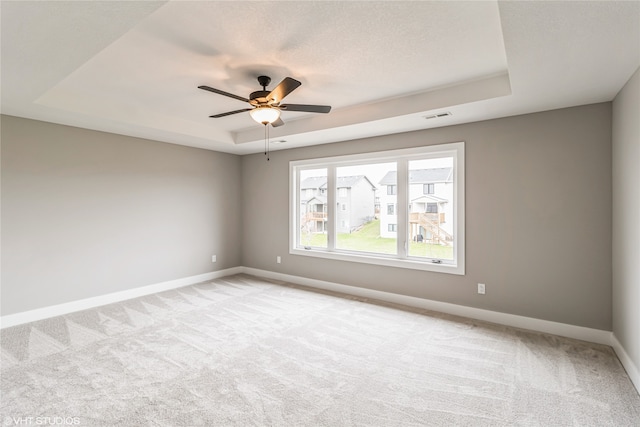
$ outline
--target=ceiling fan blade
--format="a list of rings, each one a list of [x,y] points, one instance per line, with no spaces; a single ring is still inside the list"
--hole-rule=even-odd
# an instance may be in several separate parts
[[[274,127],[278,127],[284,125],[284,123],[281,118],[278,118],[278,119],[270,124]]]
[[[310,112],[317,113],[329,113],[331,109],[331,106],[314,105],[294,104],[285,104],[278,107],[284,111]]]
[[[267,101],[272,101],[276,103],[280,103],[284,98],[294,90],[301,85],[301,82],[287,76],[280,84],[267,95]]]
[[[243,109],[231,111],[215,115],[208,116],[211,118],[219,118],[235,114],[252,110],[252,108],[245,108],[247,109]]]
[[[218,94],[236,99],[241,101],[248,102],[250,101],[246,98],[226,92],[224,91],[209,87],[209,86],[202,85],[197,88],[205,90]]]

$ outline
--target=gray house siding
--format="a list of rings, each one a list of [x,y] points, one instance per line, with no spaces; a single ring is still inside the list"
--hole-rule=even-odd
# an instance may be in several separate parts
[[[373,186],[365,176],[358,180],[346,191],[348,197],[337,197],[339,203],[337,216],[338,220],[338,232],[343,233],[347,233],[354,230],[373,219],[375,212],[375,191]]]

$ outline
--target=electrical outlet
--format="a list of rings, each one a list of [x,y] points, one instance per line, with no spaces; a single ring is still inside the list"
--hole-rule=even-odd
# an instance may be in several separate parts
[[[478,287],[477,291],[479,295],[480,294],[484,295],[486,290],[485,284],[483,283],[478,283]]]
[[[281,262],[281,256],[277,256],[276,259],[276,261],[279,265]]]
[[[218,262],[217,261],[217,257],[216,255],[212,255],[211,259],[212,263]]]

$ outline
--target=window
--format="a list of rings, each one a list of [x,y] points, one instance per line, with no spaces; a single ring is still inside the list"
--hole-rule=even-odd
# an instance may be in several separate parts
[[[346,198],[347,196],[347,188],[343,188],[338,188],[338,197],[342,198]]]
[[[464,142],[318,159],[290,161],[290,254],[458,274],[464,274]],[[302,190],[308,188],[326,188],[326,192],[315,196],[312,200],[299,200]],[[323,203],[321,212],[310,215],[305,202]],[[341,198],[342,189],[349,190],[348,197]]]

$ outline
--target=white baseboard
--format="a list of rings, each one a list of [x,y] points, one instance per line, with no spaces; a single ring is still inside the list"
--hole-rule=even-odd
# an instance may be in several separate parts
[[[302,277],[245,267],[243,271],[248,274],[286,282],[368,298],[461,316],[514,327],[542,332],[602,344],[611,345],[612,332],[521,316],[431,300],[386,292],[351,286]]]
[[[154,284],[126,290],[98,296],[70,302],[3,316],[0,317],[0,329],[35,321],[67,314],[125,300],[186,286],[235,274],[240,274],[243,270],[242,266],[226,269]]]
[[[616,336],[612,333],[611,340],[611,345],[618,357],[635,387],[640,394],[640,371],[633,361],[629,356],[624,348],[618,340]]]

